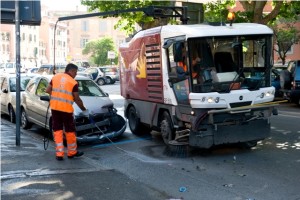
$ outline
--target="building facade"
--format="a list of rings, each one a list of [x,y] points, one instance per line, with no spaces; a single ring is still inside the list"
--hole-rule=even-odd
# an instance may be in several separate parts
[[[20,31],[20,46],[21,64],[27,67],[37,67],[43,64],[63,63],[89,60],[89,55],[83,55],[82,51],[87,43],[93,40],[98,40],[104,37],[111,37],[115,44],[115,48],[118,49],[120,43],[123,43],[127,37],[125,33],[114,29],[114,25],[118,22],[118,18],[102,18],[96,17],[86,18],[57,22],[58,17],[65,16],[86,14],[86,12],[77,10],[75,11],[50,11],[47,7],[42,5],[41,10],[42,21],[40,26],[21,26]],[[15,48],[16,44],[15,27],[14,25],[1,24],[0,53],[1,57],[0,62],[15,61]],[[294,44],[291,49],[287,54],[287,61],[296,59],[300,59],[300,44]],[[235,8],[230,8],[232,11],[243,10],[243,7],[237,2]],[[274,51],[274,63],[279,63],[280,61],[277,52]],[[270,12],[271,4],[265,10],[265,12]],[[298,22],[297,25],[300,31],[300,22]],[[54,35],[55,24],[56,26],[56,32]],[[54,54],[54,48],[55,50],[55,57]]]
[[[89,41],[96,40],[106,37],[111,37],[116,45],[115,48],[118,49],[119,44],[125,41],[126,35],[120,31],[113,29],[118,20],[117,18],[107,18],[103,19],[96,17],[57,22],[59,16],[65,16],[85,14],[87,12],[77,11],[49,11],[46,6],[41,6],[41,14],[42,18],[40,26],[32,26],[22,25],[20,28],[20,45],[21,65],[27,68],[37,67],[43,64],[64,64],[70,62],[89,60],[89,55],[83,55],[82,52],[85,46]],[[1,57],[0,62],[14,62],[16,58],[15,53],[16,38],[15,33],[15,26],[8,24],[1,24],[1,36],[0,40],[1,44],[0,53]],[[54,34],[54,29],[57,32]],[[55,57],[54,54],[54,48],[55,50]]]

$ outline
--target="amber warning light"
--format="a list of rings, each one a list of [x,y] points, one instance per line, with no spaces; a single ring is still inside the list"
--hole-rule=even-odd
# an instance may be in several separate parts
[[[235,14],[233,12],[229,12],[227,16],[227,20],[230,22],[230,26],[232,26],[232,24],[235,18]]]

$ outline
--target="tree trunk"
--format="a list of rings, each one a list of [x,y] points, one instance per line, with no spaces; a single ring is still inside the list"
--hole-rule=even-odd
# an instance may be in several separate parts
[[[283,5],[283,1],[278,1],[277,0],[276,5],[272,11],[268,14],[264,16],[263,14],[267,14],[262,11],[269,1],[240,1],[241,4],[246,12],[249,12],[253,13],[253,17],[251,21],[251,22],[256,23],[262,24],[266,24],[271,20],[275,18],[278,14],[282,5]]]

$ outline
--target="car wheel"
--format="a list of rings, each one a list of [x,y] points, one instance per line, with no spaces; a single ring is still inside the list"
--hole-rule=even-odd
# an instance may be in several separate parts
[[[14,110],[12,106],[9,106],[9,113],[10,121],[11,123],[15,123],[16,121],[15,111]]]
[[[131,106],[128,111],[128,119],[129,127],[131,131],[134,135],[136,135],[140,136],[150,134],[151,130],[151,129],[144,125],[140,122],[140,118],[137,115],[137,114],[136,110],[134,106]]]
[[[113,84],[113,82],[111,78],[110,77],[106,77],[106,84]]]
[[[22,109],[21,112],[21,126],[23,129],[27,129],[31,128],[32,124],[28,121],[27,115],[24,109]]]
[[[104,85],[105,84],[105,80],[103,78],[99,78],[97,81],[97,84],[100,85]]]
[[[175,132],[174,130],[172,121],[170,116],[168,112],[166,111],[164,111],[162,115],[160,126],[160,128],[163,140],[166,145],[169,145],[169,142],[173,140],[174,140],[175,136]]]

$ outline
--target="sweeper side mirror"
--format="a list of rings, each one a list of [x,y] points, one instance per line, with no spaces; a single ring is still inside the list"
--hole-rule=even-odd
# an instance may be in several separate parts
[[[48,95],[42,95],[44,96],[40,96],[40,100],[44,101],[48,101],[49,103],[50,99],[50,96]]]

